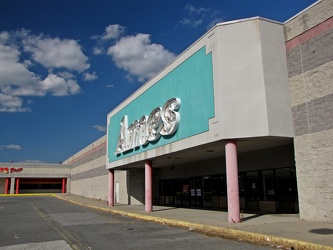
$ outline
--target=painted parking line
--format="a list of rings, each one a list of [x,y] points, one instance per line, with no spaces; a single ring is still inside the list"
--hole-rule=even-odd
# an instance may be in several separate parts
[[[37,194],[0,194],[0,197],[12,197],[27,196],[53,196],[53,194],[51,193],[40,194],[36,193]]]

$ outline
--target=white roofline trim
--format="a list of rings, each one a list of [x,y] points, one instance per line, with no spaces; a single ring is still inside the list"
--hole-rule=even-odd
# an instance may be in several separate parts
[[[297,17],[308,10],[309,9],[318,4],[323,1],[321,0],[316,0],[318,1],[314,3],[309,6],[298,13],[287,20],[282,24],[285,24],[289,22]]]

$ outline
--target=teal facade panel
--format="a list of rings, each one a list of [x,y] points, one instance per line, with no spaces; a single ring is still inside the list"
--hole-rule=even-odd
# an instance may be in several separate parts
[[[214,104],[214,91],[213,80],[212,57],[211,53],[206,55],[206,50],[204,46],[186,60],[139,96],[117,113],[110,117],[108,128],[108,136],[107,140],[108,146],[108,153],[109,162],[111,162],[137,154],[155,148],[202,133],[209,130],[209,119],[213,117],[215,113]],[[128,125],[139,119],[144,115],[148,116],[154,108],[163,106],[166,101],[174,97],[181,99],[181,105],[178,111],[180,115],[180,121],[178,129],[175,134],[165,137],[161,136],[160,140],[153,142],[149,142],[148,145],[142,146],[120,154],[115,154],[120,130],[120,122],[126,114],[128,117]]]

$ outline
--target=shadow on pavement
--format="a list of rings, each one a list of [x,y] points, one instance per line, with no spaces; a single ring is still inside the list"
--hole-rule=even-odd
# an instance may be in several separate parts
[[[325,228],[321,228],[317,229],[313,229],[308,232],[319,234],[326,235],[333,234],[333,229]]]

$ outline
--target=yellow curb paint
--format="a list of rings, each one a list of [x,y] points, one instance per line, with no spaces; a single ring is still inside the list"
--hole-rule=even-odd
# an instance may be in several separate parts
[[[247,232],[239,230],[228,228],[205,225],[176,220],[157,217],[126,212],[121,211],[110,208],[104,208],[82,203],[75,201],[53,194],[51,195],[55,197],[75,204],[92,208],[111,213],[115,214],[129,217],[137,219],[165,224],[171,226],[190,229],[193,231],[213,236],[237,240],[245,242],[263,245],[287,247],[288,248],[294,247],[294,249],[303,250],[301,249],[322,250],[333,250],[333,248],[328,246],[321,245],[313,243],[296,240],[274,236],[251,232]]]
[[[26,196],[51,196],[53,195],[49,193],[47,194],[0,194],[0,197],[18,197],[23,196],[21,197]]]

